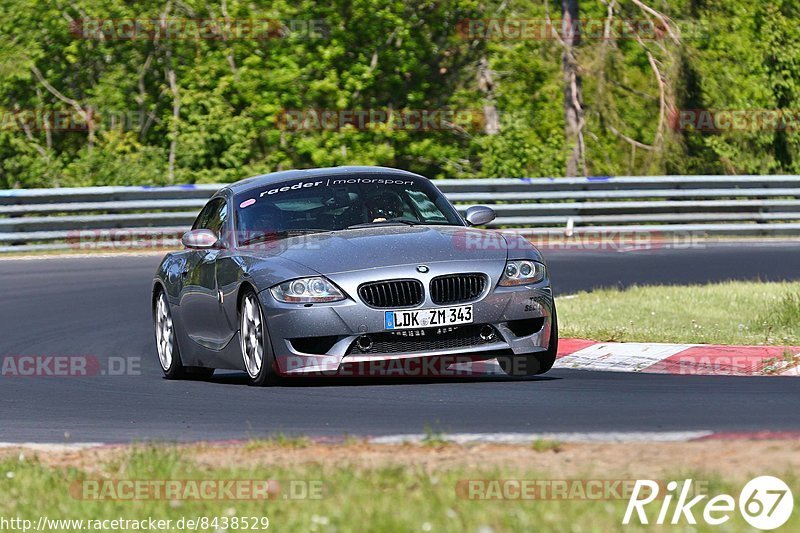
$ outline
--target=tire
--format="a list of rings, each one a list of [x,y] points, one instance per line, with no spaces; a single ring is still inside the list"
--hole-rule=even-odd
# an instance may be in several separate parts
[[[542,374],[550,370],[553,366],[557,357],[558,347],[558,320],[554,302],[553,307],[552,323],[548,347],[546,351],[537,353],[498,357],[497,359],[503,371],[509,376],[520,377],[530,376]]]
[[[183,366],[182,362],[167,297],[163,290],[159,289],[156,297],[153,315],[156,343],[159,365],[166,379],[172,380],[189,378],[204,379],[210,378],[214,372],[213,368]]]
[[[267,331],[263,310],[258,297],[252,289],[246,289],[241,299],[239,308],[240,342],[240,350],[250,385],[257,386],[267,386],[276,384],[278,380],[274,355]]]

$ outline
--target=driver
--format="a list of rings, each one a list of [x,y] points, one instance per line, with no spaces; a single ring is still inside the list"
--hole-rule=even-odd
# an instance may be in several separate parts
[[[387,191],[382,191],[368,198],[366,204],[369,220],[374,223],[402,217],[404,210],[402,201],[396,193]]]

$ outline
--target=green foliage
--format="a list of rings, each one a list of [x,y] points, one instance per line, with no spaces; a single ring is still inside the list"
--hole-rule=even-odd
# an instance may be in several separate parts
[[[143,145],[137,140],[135,132],[125,132],[118,130],[111,130],[100,134],[96,144],[91,148],[83,146],[63,170],[60,185],[66,186],[124,185],[141,183],[159,185],[165,185],[164,151],[161,147]]]
[[[0,188],[114,184],[152,184],[232,181],[253,174],[289,168],[351,164],[393,165],[435,177],[563,176],[568,151],[563,130],[562,46],[555,40],[465,39],[461,22],[471,19],[560,19],[560,1],[430,0],[412,3],[390,0],[276,1],[267,4],[230,0],[223,4],[188,0],[180,2],[81,0],[67,3],[26,0],[0,0],[5,15],[0,22]],[[650,59],[654,60],[665,83],[670,120],[679,109],[797,110],[800,99],[800,0],[702,2],[653,0],[646,2],[686,30],[678,43],[664,36],[639,43],[635,39],[607,40],[586,36],[576,52],[582,73],[587,173],[597,175],[680,173],[799,173],[800,132],[759,129],[713,133],[674,130],[660,123],[659,86]],[[92,19],[160,19],[276,20],[296,30],[270,39],[113,39],[79,38]],[[465,112],[474,119],[451,128],[444,120],[427,129],[382,126],[292,129],[284,127],[285,110],[386,111],[409,114],[423,110]],[[41,117],[49,113],[72,113],[76,117],[90,109],[97,120],[94,127],[64,131]],[[615,20],[652,18],[629,0],[616,2]],[[602,21],[608,14],[605,2],[581,0],[581,18]],[[500,132],[488,134],[483,118],[485,106],[495,106],[500,119]],[[480,61],[486,60],[494,83],[490,89],[478,82]],[[27,112],[41,119],[22,126],[16,117]]]

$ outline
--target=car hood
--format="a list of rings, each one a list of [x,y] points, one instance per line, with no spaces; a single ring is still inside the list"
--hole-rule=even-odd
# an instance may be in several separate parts
[[[411,264],[427,264],[437,262],[463,260],[506,260],[509,246],[506,238],[500,232],[457,226],[422,226],[418,227],[396,226],[380,226],[376,227],[306,235],[276,241],[266,250],[260,251],[259,255],[278,256],[295,262],[325,275],[364,269]]]

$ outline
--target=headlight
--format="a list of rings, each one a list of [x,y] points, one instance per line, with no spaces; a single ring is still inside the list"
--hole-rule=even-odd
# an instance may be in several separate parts
[[[288,303],[307,303],[330,302],[342,300],[345,298],[342,292],[331,282],[323,277],[308,277],[294,280],[282,283],[271,288],[270,290],[275,299],[281,302]]]
[[[546,272],[544,264],[535,261],[523,260],[515,260],[511,261],[507,261],[503,274],[498,285],[505,286],[512,286],[526,284],[538,283],[544,279]]]

